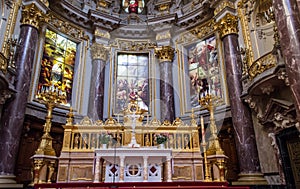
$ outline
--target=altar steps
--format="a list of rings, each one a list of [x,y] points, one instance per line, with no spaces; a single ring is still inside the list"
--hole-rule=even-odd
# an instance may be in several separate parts
[[[229,186],[227,182],[127,182],[125,183],[64,183],[42,184],[38,184],[34,185],[34,189],[101,189],[108,188],[106,189],[113,188],[127,189],[140,188],[163,189],[175,188],[188,189],[196,189],[194,188],[201,189],[250,189],[250,187],[246,186]]]

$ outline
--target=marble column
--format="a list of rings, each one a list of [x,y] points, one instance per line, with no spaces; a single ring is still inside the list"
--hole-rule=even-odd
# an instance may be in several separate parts
[[[267,184],[263,177],[260,170],[260,166],[255,138],[255,136],[252,119],[250,110],[240,97],[242,93],[242,85],[241,81],[242,75],[242,63],[241,58],[238,51],[239,46],[238,41],[238,18],[228,12],[217,24],[223,44],[225,65],[226,69],[226,78],[230,102],[231,107],[232,119],[233,124],[235,132],[235,140],[237,149],[239,156],[239,164],[240,170],[238,182],[237,184],[245,185],[252,184]]]
[[[155,51],[156,55],[157,56],[159,60],[160,80],[160,101],[161,117],[161,121],[168,120],[172,123],[175,117],[174,93],[173,84],[173,80],[172,67],[174,55],[174,50],[172,47],[168,46],[163,46]]]
[[[297,121],[300,122],[300,65],[300,21],[300,17],[298,5],[296,0],[273,0],[274,13],[278,31],[280,44],[285,63],[290,86],[297,114]]]
[[[105,67],[108,54],[108,52],[106,48],[101,44],[95,42],[91,47],[92,61],[92,72],[90,88],[89,104],[88,111],[88,117],[96,121],[97,120],[103,120],[103,116],[104,94],[105,72]]]
[[[124,182],[124,164],[125,156],[120,156],[120,168],[119,166],[120,170],[120,174],[119,172],[120,175],[119,178],[119,182]]]
[[[146,182],[148,181],[148,156],[143,156],[143,181]]]
[[[166,177],[167,175],[166,179],[167,177],[167,182],[172,182],[172,168],[171,161],[171,157],[167,157],[166,162],[166,166],[167,172],[166,172],[167,174]]]
[[[96,159],[94,173],[94,183],[98,183],[100,180],[100,163],[101,157],[97,156]]]
[[[43,14],[41,10],[34,4],[32,4],[23,6],[22,15],[19,42],[16,52],[15,56],[15,60],[17,71],[15,82],[15,88],[17,92],[13,98],[13,100],[5,104],[3,108],[3,116],[1,121],[0,130],[0,180],[6,177],[9,179],[13,179],[14,172],[19,146],[20,139],[24,120],[27,101],[30,86],[32,70],[36,49],[38,42],[38,26]]]

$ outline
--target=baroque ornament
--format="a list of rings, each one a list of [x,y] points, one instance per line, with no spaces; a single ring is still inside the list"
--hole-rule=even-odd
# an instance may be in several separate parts
[[[221,38],[222,38],[227,35],[232,34],[237,34],[238,32],[238,17],[233,15],[229,13],[227,13],[217,24],[216,26],[220,33]]]
[[[91,50],[92,58],[93,60],[98,59],[105,61],[107,60],[108,54],[108,50],[101,44],[97,43],[93,43],[92,47],[91,45]]]
[[[41,10],[34,4],[32,2],[32,4],[24,6],[23,7],[22,14],[21,23],[24,24],[30,25],[36,28],[39,28],[39,24],[43,19],[43,14]]]
[[[163,62],[168,61],[173,62],[174,56],[174,48],[173,48],[169,46],[163,46],[160,48],[155,49],[155,53],[159,60],[159,62]]]

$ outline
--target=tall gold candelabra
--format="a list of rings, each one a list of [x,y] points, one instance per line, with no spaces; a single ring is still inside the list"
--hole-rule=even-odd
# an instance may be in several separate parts
[[[209,139],[209,145],[208,149],[206,153],[208,155],[223,155],[224,153],[220,146],[220,144],[217,135],[217,129],[215,121],[214,114],[215,107],[221,103],[222,102],[220,98],[216,96],[209,94],[207,94],[199,99],[199,102],[201,106],[209,111],[210,115],[210,129],[211,135]]]
[[[44,133],[42,137],[42,140],[35,154],[44,155],[56,156],[56,154],[54,148],[53,150],[52,143],[52,139],[53,139],[50,135],[51,126],[52,126],[51,122],[52,118],[52,112],[55,107],[61,103],[66,100],[66,96],[58,87],[54,87],[53,85],[51,86],[43,86],[41,90],[38,94],[37,97],[40,102],[41,103],[45,104],[45,105],[47,109],[47,114],[45,118],[46,122],[44,126]]]

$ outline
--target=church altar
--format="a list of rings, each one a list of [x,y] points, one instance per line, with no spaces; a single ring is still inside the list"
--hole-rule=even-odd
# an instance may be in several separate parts
[[[193,112],[191,116],[191,121],[189,125],[184,123],[181,119],[176,118],[172,124],[166,120],[162,123],[154,117],[152,120],[143,120],[143,111],[138,106],[136,102],[130,102],[124,114],[123,123],[119,123],[119,119],[108,118],[105,122],[99,121],[94,122],[86,116],[80,123],[72,124],[72,116],[70,113],[66,125],[64,125],[64,138],[62,151],[58,161],[57,183],[92,182],[151,182],[192,181],[201,181],[204,179],[203,172],[203,159],[201,155],[199,141],[198,127]],[[167,140],[163,144],[158,144],[157,139],[161,134],[167,136]],[[103,140],[108,136],[110,136],[108,141]]]
[[[95,150],[96,157],[95,166],[94,182],[99,182],[101,177],[105,177],[105,182],[161,182],[164,177],[168,182],[172,181],[171,176],[171,165],[172,149],[162,149],[146,147],[147,148],[135,148],[123,147],[125,148],[107,149],[103,149]],[[163,176],[162,173],[163,167],[165,167],[165,171]],[[105,171],[100,171],[104,168],[106,168]],[[104,173],[104,176],[100,175]],[[103,161],[100,159],[103,158]],[[105,165],[102,164],[105,162]]]

